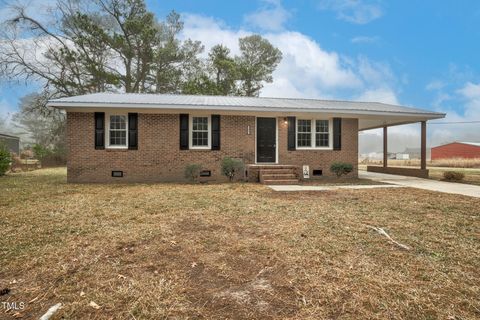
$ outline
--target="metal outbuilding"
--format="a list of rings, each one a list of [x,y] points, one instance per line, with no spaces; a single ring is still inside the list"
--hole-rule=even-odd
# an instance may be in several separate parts
[[[20,138],[16,136],[9,135],[0,133],[0,143],[1,143],[5,144],[10,151],[11,152],[16,153],[18,156],[20,149]]]

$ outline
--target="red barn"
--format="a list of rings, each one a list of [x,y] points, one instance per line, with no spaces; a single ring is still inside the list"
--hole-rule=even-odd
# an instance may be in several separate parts
[[[480,158],[480,143],[466,142],[454,142],[451,143],[431,148],[431,159],[434,160],[442,159],[461,158]]]

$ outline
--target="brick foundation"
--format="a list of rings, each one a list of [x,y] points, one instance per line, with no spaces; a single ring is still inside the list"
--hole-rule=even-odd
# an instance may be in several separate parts
[[[367,166],[367,171],[372,172],[383,173],[387,174],[400,175],[415,177],[422,178],[428,178],[429,176],[429,170],[427,169],[411,168],[391,167],[375,166]]]

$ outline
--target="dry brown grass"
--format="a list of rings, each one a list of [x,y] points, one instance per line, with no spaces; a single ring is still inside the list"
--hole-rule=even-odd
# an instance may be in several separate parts
[[[434,180],[445,181],[444,178],[443,173],[447,171],[451,171],[460,172],[464,174],[464,179],[459,181],[449,181],[455,183],[463,183],[467,184],[480,185],[480,169],[472,168],[459,168],[437,167],[426,167],[429,171],[429,178]],[[359,170],[367,171],[367,165],[359,164]],[[389,164],[389,166],[395,166]],[[402,167],[401,165],[397,167]]]
[[[9,287],[12,293],[0,297],[0,301],[25,301],[27,307],[20,312],[24,319],[36,319],[55,303],[62,302],[64,306],[53,319],[155,319],[174,318],[219,319],[231,318],[242,319],[472,319],[480,317],[480,264],[479,199],[410,189],[342,190],[332,192],[278,193],[258,184],[186,185],[177,184],[93,185],[65,184],[65,169],[46,169],[0,178],[0,203],[2,236],[0,240],[0,289]],[[383,227],[396,240],[413,248],[409,251],[401,251],[365,225]],[[13,312],[0,312],[0,318],[13,318]],[[97,310],[87,305],[95,301],[101,308]]]
[[[445,181],[443,176],[444,172],[448,171],[452,171],[459,172],[464,174],[464,179],[459,181],[455,181],[451,183],[465,183],[469,184],[480,185],[480,169],[469,169],[457,168],[453,169],[449,168],[429,168],[429,175],[431,179],[440,180]]]
[[[480,168],[480,158],[469,159],[457,158],[452,159],[443,159],[427,161],[427,166],[432,167],[439,167],[462,168]],[[420,159],[403,160],[389,159],[387,164],[390,166],[413,166],[420,167]],[[371,160],[365,159],[359,162],[366,165],[372,164],[375,165],[381,164],[384,162],[381,160]]]

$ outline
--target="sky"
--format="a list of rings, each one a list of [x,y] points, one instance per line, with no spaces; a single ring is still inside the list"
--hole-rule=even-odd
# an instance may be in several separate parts
[[[432,146],[453,141],[480,141],[480,123],[450,123],[457,122],[480,121],[480,1],[472,0],[452,1],[424,0],[420,1],[344,0],[232,0],[228,1],[168,0],[159,1],[147,0],[148,7],[161,20],[172,10],[179,12],[186,25],[180,37],[203,41],[207,51],[211,46],[221,43],[228,46],[234,53],[238,52],[238,38],[254,33],[261,34],[282,51],[284,58],[273,75],[274,81],[264,87],[260,96],[375,101],[416,107],[447,113],[446,119],[431,121],[428,125],[427,145]],[[3,81],[0,85],[0,117],[8,118],[17,110],[19,97],[39,88],[41,84],[23,83],[8,84]],[[420,147],[420,128],[419,124],[389,127],[389,151],[399,152],[408,147]],[[381,130],[371,130],[360,133],[360,153],[382,151]],[[39,14],[51,0],[28,0],[31,10]],[[0,3],[0,19],[8,13]]]

